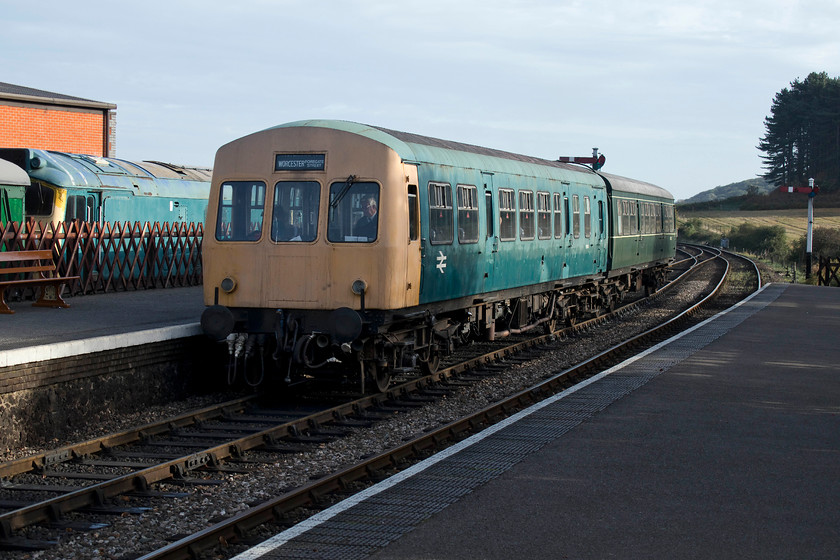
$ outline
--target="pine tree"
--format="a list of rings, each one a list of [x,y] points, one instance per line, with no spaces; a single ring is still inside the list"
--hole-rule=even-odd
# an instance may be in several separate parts
[[[827,191],[840,190],[840,78],[830,78],[826,72],[819,73],[813,72],[803,81],[796,80],[776,94],[771,107],[771,115],[764,119],[766,133],[757,146],[764,154],[765,178],[777,185],[807,186],[809,178],[814,178],[817,185]]]

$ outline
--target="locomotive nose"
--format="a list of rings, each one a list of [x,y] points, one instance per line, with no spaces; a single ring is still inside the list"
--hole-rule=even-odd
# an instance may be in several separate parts
[[[206,308],[202,314],[200,321],[201,326],[205,334],[209,337],[215,340],[224,340],[233,330],[235,321],[232,313],[227,307],[220,305],[214,305]]]

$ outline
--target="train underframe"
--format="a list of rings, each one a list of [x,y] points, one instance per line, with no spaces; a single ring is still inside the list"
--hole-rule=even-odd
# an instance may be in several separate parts
[[[249,385],[276,384],[287,386],[314,380],[333,380],[360,385],[362,391],[385,391],[395,375],[413,372],[418,368],[427,373],[437,371],[442,360],[459,347],[478,340],[493,340],[538,329],[546,333],[614,310],[629,292],[654,291],[664,284],[667,268],[663,265],[590,280],[574,286],[557,286],[531,293],[504,293],[492,298],[483,295],[437,307],[399,312],[359,311],[343,308],[331,311],[291,310],[271,310],[272,332],[257,332],[254,328],[228,336],[229,361],[228,380],[234,384],[238,371]],[[270,320],[264,317],[258,323],[265,324]]]

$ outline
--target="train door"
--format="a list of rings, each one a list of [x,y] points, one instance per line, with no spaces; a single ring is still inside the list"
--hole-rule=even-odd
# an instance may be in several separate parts
[[[593,243],[596,255],[595,272],[602,272],[606,269],[607,257],[607,226],[605,206],[605,198],[599,193],[593,200],[594,210],[592,218],[593,222]]]
[[[407,307],[419,304],[422,258],[422,251],[420,213],[419,185],[417,167],[413,165],[406,165],[406,172],[408,179],[407,193],[408,215],[408,247],[406,255],[406,293],[405,306]]]
[[[482,181],[484,189],[484,226],[485,230],[484,239],[484,248],[483,252],[485,265],[483,286],[485,291],[489,291],[495,289],[495,272],[496,258],[499,246],[498,223],[496,217],[496,206],[494,202],[493,189],[493,173],[482,172]]]

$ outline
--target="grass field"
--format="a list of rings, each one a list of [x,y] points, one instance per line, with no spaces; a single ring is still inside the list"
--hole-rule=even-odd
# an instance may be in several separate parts
[[[724,235],[728,233],[730,229],[744,223],[749,223],[759,227],[776,226],[781,226],[785,228],[789,243],[805,235],[807,228],[807,206],[803,205],[802,210],[748,211],[738,211],[734,212],[716,211],[682,212],[677,208],[677,221],[678,225],[692,218],[700,218],[704,228],[718,234]],[[814,208],[814,227],[840,228],[840,208],[820,208],[816,202]]]

